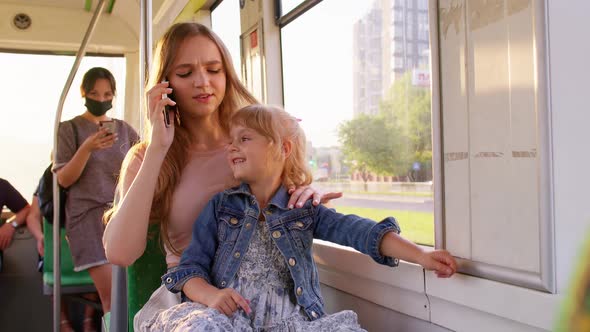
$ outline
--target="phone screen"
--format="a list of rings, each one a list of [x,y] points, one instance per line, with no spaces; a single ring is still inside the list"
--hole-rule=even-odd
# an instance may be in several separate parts
[[[107,120],[105,121],[100,121],[99,123],[99,127],[102,128],[104,127],[108,129],[107,130],[108,134],[112,134],[116,132],[116,122],[113,120]]]

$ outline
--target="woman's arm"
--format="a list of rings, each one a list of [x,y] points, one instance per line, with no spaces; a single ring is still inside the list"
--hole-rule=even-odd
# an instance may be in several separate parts
[[[162,99],[162,93],[171,93],[172,89],[168,88],[168,82],[157,84],[148,91],[146,95],[148,104],[148,118],[150,122],[151,136],[143,160],[137,158],[137,151],[144,146],[137,145],[130,150],[127,157],[130,158],[128,167],[122,166],[120,185],[118,196],[121,200],[107,225],[103,238],[107,259],[113,264],[124,266],[128,266],[141,256],[146,246],[149,219],[154,195],[161,166],[174,137],[174,123],[168,128],[164,127],[163,116],[164,105],[175,106],[175,102],[168,98]]]
[[[82,173],[93,151],[100,149],[110,148],[114,143],[118,135],[116,134],[107,135],[107,128],[102,128],[96,133],[88,137],[77,149],[71,159],[67,163],[57,170],[58,183],[65,188],[69,187],[77,181]],[[76,135],[73,131],[72,134]]]
[[[29,204],[27,202],[26,206],[21,209],[4,223],[5,224],[0,224],[0,251],[5,249],[9,247],[12,241],[15,232],[15,228],[10,224],[15,221],[19,226],[24,224],[25,221],[30,208]]]
[[[37,242],[37,248],[39,255],[44,256],[44,242],[42,228],[42,218],[40,210],[37,196],[33,195],[31,206],[29,213],[26,219],[26,224],[29,231],[35,238]]]
[[[26,225],[28,229],[37,241],[43,240],[43,234],[41,226],[42,220],[37,196],[35,194],[32,199],[31,207],[26,219]]]
[[[141,156],[142,152],[135,149],[130,150],[123,165],[128,165],[122,168],[118,193],[121,200],[106,227],[103,237],[103,241],[107,258],[112,264],[128,266],[141,256],[145,250],[149,220],[153,198],[161,165],[165,156],[165,151],[153,151],[148,147],[145,151],[145,157]]]

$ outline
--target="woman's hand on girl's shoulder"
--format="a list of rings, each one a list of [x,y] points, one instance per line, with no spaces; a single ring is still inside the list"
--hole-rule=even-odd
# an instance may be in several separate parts
[[[294,207],[298,208],[302,207],[307,200],[313,198],[313,205],[316,206],[320,204],[325,204],[329,202],[333,199],[336,199],[342,197],[342,192],[329,192],[325,193],[314,188],[310,186],[302,186],[298,188],[290,188],[288,192],[291,195],[288,204],[288,208],[292,209]]]
[[[82,144],[79,148],[85,148],[88,152],[92,152],[98,150],[110,148],[114,144],[118,137],[118,133],[113,133],[109,134],[107,128],[101,128],[95,133],[87,138]]]
[[[169,86],[169,82],[162,82],[153,86],[146,94],[146,98],[148,105],[148,118],[151,128],[151,133],[150,146],[167,151],[173,140],[175,123],[173,114],[171,114],[171,119],[169,127],[166,127],[164,120],[164,111],[166,105],[175,106],[176,102],[167,97],[163,98],[163,94],[170,94],[174,91]]]

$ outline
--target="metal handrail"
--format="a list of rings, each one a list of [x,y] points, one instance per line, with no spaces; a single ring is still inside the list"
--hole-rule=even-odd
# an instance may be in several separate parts
[[[53,199],[54,209],[53,220],[55,220],[53,231],[53,242],[54,246],[53,255],[54,260],[53,263],[54,282],[53,287],[53,332],[59,332],[61,319],[60,315],[61,309],[61,264],[60,255],[61,251],[60,230],[59,224],[60,216],[60,205],[58,181],[56,172],[53,175]],[[61,94],[54,122],[53,159],[55,161],[57,156],[58,136],[58,132],[66,97],[79,67],[81,61],[85,54],[88,43],[96,27],[99,18],[106,4],[105,0],[100,0],[97,6],[76,56],[76,58]]]
[[[139,78],[140,85],[139,89],[140,97],[140,106],[139,108],[142,112],[146,108],[145,101],[145,86],[152,60],[152,0],[140,0],[140,23],[139,46],[139,61],[140,65]],[[111,332],[124,332],[129,330],[128,327],[129,317],[127,291],[127,269],[121,266],[113,265],[112,270],[111,301],[111,312],[109,330]],[[144,117],[140,116],[139,131],[142,138],[144,133]]]

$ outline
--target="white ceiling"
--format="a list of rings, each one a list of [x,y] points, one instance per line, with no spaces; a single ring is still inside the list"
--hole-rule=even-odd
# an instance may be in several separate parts
[[[5,4],[18,5],[22,6],[45,7],[51,8],[83,10],[85,9],[86,0],[0,0],[0,5]],[[115,0],[113,11],[115,14],[119,7],[127,7],[129,4],[135,7],[139,7],[139,0]],[[158,10],[164,2],[176,2],[173,0],[152,0],[153,13],[158,11]],[[92,0],[92,10],[95,9],[100,0]],[[105,0],[108,6],[110,0]],[[187,2],[186,0],[184,1],[175,1],[178,2]]]
[[[99,0],[92,0],[93,7],[90,12],[85,10],[86,0],[0,0],[0,49],[20,49],[53,51],[60,50],[76,50]],[[117,53],[132,52],[138,49],[140,15],[139,0],[116,0],[111,14],[103,13],[98,23],[95,35],[91,40],[89,50],[95,52]],[[159,27],[158,31],[170,25],[176,16],[189,0],[152,0],[152,14],[161,18],[159,22],[154,22],[154,28]],[[15,14],[25,13],[30,16],[32,23],[31,27],[25,31],[20,31],[14,27],[13,22]],[[110,0],[105,0],[108,6]]]

